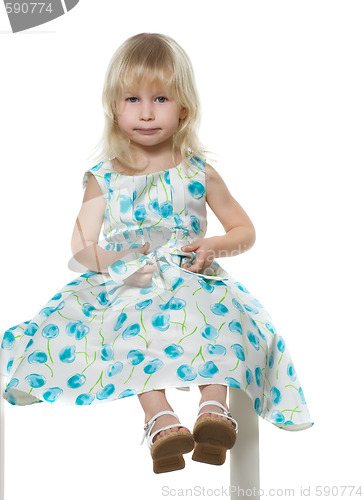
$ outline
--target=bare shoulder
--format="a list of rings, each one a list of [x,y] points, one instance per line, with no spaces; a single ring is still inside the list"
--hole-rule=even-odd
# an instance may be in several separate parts
[[[223,179],[216,169],[209,164],[205,162],[205,171],[206,193],[206,201],[209,203],[219,190],[223,189],[224,192],[228,191],[227,187]]]
[[[106,203],[103,197],[102,191],[97,180],[94,175],[90,172],[88,176],[88,179],[87,184],[85,189],[83,201],[86,202],[95,198],[98,198],[104,202],[102,203]]]
[[[254,230],[254,227],[249,217],[237,200],[233,197],[222,177],[212,166],[205,162],[206,194],[206,202],[220,221],[224,227],[225,231],[227,231],[237,226],[247,226]]]

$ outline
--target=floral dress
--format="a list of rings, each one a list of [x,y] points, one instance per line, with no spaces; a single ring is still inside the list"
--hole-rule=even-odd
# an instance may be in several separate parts
[[[239,280],[227,273],[215,259],[205,274],[192,272],[182,267],[183,262],[193,263],[196,254],[180,250],[188,243],[205,236],[207,227],[205,164],[195,156],[192,165],[183,162],[172,168],[148,174],[126,176],[115,171],[110,160],[104,160],[85,172],[83,179],[84,189],[90,175],[94,175],[101,189],[105,204],[102,239],[98,244],[106,250],[134,250],[115,262],[103,273],[92,272],[71,258],[70,268],[84,271],[52,296],[33,318],[8,329],[0,337],[0,373],[8,379],[3,397],[12,405],[26,405],[42,402],[58,405],[88,405],[117,400],[152,390],[172,387],[184,390],[196,385],[220,384],[241,389],[247,393],[257,414],[282,429],[301,430],[313,425],[299,380],[284,339],[276,330],[267,311]],[[156,264],[157,268],[147,286],[141,287],[128,284],[123,281],[148,263]],[[151,243],[146,255],[136,249],[147,242]]]

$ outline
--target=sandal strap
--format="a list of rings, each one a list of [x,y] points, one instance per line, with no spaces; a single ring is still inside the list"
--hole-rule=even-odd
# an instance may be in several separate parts
[[[182,424],[174,424],[166,427],[157,431],[150,436],[150,432],[152,427],[153,426],[156,419],[160,416],[167,414],[169,414],[175,416],[178,420],[178,417],[176,413],[168,410],[164,410],[164,411],[159,412],[152,417],[144,426],[143,435],[142,440],[140,444],[141,446],[143,443],[145,438],[147,438],[147,442],[150,449],[151,445],[151,442],[154,436],[155,435],[159,432],[168,428],[174,427],[177,426],[182,426]]]
[[[231,414],[222,404],[218,402],[213,400],[209,400],[202,403],[199,407],[198,413],[198,417],[203,414],[208,413],[219,415],[221,416],[222,414],[217,412],[211,411],[207,411],[200,413],[199,413],[201,409],[205,406],[210,405],[215,405],[220,407],[224,412],[224,416],[225,416],[232,421],[235,427],[235,430],[237,434],[238,432],[238,425],[237,421],[233,418]]]

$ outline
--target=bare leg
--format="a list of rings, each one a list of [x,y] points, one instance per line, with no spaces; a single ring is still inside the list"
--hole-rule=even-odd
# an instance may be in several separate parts
[[[145,413],[145,423],[147,422],[157,413],[164,410],[168,410],[173,411],[173,409],[168,402],[165,395],[165,388],[160,390],[153,390],[137,395]],[[165,426],[175,423],[180,423],[177,418],[171,415],[162,415],[156,419],[151,431],[152,433]],[[162,431],[153,437],[153,443],[160,437],[166,434],[180,430],[189,430],[184,427],[174,427],[163,431]]]
[[[199,386],[201,394],[201,398],[199,404],[209,400],[213,400],[217,401],[223,405],[227,410],[228,408],[226,402],[227,390],[227,386],[220,384],[211,384],[207,385],[203,385]],[[222,413],[222,410],[221,408],[215,405],[207,405],[202,408],[200,413],[212,411]],[[206,413],[197,418],[203,418],[209,416],[219,418],[217,415],[208,413]],[[233,426],[233,424],[230,419],[227,418],[222,414],[221,418],[222,418],[228,422]]]

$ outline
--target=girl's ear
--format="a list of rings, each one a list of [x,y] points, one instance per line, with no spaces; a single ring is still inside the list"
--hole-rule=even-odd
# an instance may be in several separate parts
[[[180,116],[179,117],[180,119],[184,119],[188,114],[188,109],[186,108],[182,108],[180,112]]]

